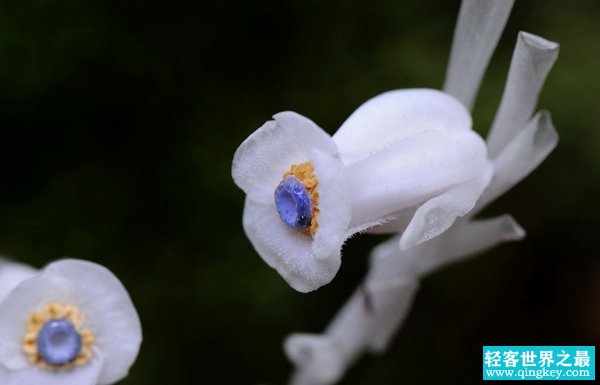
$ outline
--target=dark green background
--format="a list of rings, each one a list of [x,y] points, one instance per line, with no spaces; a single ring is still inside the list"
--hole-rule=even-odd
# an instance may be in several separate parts
[[[282,339],[292,331],[320,332],[365,273],[367,252],[384,237],[359,236],[345,246],[343,265],[334,282],[307,296],[293,291],[256,254],[240,228],[244,194],[231,182],[230,169],[233,153],[242,140],[278,111],[292,109],[307,116],[332,133],[361,102],[387,89],[442,86],[459,1],[234,1],[205,3],[198,1],[130,1],[20,0],[0,3],[0,253],[39,267],[62,256],[80,257],[106,265],[126,284],[140,314],[144,330],[143,349],[124,384],[283,384],[291,368],[282,351]],[[540,106],[550,109],[561,138],[559,146],[542,167],[483,214],[511,213],[528,230],[528,238],[520,243],[504,245],[474,260],[450,267],[425,279],[407,323],[384,358],[365,357],[345,378],[343,384],[478,383],[481,379],[481,345],[598,345],[600,341],[600,27],[600,3],[592,1],[518,1],[486,77],[474,110],[475,130],[485,134],[499,101],[517,32],[522,29],[561,43],[561,54],[540,99]]]

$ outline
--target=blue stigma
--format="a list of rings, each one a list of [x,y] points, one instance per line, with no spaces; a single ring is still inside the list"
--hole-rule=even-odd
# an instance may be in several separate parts
[[[51,365],[64,365],[74,360],[82,349],[82,340],[81,336],[76,330],[73,324],[69,321],[65,319],[53,319],[46,322],[40,331],[37,338],[37,345],[39,354],[45,362]]]
[[[305,230],[309,228],[311,224],[312,212],[312,202],[308,190],[300,180],[293,176],[287,176],[277,187],[274,194],[276,207],[280,217],[287,225],[295,229],[301,230]]]

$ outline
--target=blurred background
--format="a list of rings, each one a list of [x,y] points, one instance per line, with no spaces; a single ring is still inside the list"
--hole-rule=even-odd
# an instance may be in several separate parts
[[[331,134],[360,103],[388,89],[442,86],[459,1],[249,1],[92,1],[6,0],[0,6],[0,254],[40,267],[64,255],[88,259],[109,267],[127,286],[142,319],[145,339],[138,360],[122,384],[283,384],[292,368],[282,353],[282,339],[292,331],[320,332],[366,273],[368,251],[386,237],[365,235],[353,238],[345,247],[342,268],[333,283],[308,296],[294,291],[257,256],[243,232],[241,222],[244,194],[231,182],[231,159],[239,143],[278,111],[290,109],[308,116]],[[484,212],[484,217],[509,212],[529,231],[525,241],[505,245],[469,261],[449,267],[425,279],[408,320],[384,357],[364,357],[345,377],[342,384],[480,383],[482,345],[598,345],[600,341],[600,29],[600,3],[594,1],[518,0],[480,90],[474,111],[475,130],[485,135],[492,120],[501,95],[518,30],[525,30],[561,43],[561,53],[538,103],[551,111],[561,138],[558,148],[537,171]]]

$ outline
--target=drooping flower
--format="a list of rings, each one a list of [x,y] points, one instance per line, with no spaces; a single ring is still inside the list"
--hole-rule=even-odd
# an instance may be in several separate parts
[[[243,218],[244,228],[257,253],[296,290],[308,292],[330,282],[338,271],[341,261],[341,247],[345,240],[353,234],[387,222],[401,224],[406,230],[402,243],[405,248],[424,241],[444,232],[457,217],[466,214],[473,206],[490,179],[492,172],[483,140],[471,129],[471,118],[465,107],[453,97],[439,91],[426,89],[389,91],[368,101],[356,110],[332,137],[310,120],[294,112],[284,112],[277,114],[243,142],[235,153],[232,170],[234,182],[247,194]],[[432,199],[443,203],[444,213],[423,209]]]
[[[296,333],[287,338],[285,344],[286,353],[297,369],[291,381],[292,385],[327,385],[337,382],[349,366],[365,352],[382,353],[407,315],[421,277],[450,263],[467,258],[503,242],[522,239],[526,232],[508,215],[490,219],[473,219],[483,208],[523,179],[536,168],[556,146],[558,137],[548,112],[542,111],[532,117],[542,85],[558,54],[558,44],[521,31],[518,37],[501,103],[486,143],[494,168],[492,180],[479,198],[475,207],[441,236],[408,249],[401,249],[403,235],[397,235],[374,249],[371,255],[369,272],[363,282],[338,313],[323,334]],[[455,34],[445,90],[456,96],[467,106],[471,106],[485,69],[512,7],[512,0],[463,0]],[[397,224],[392,223],[381,226],[392,231]],[[435,208],[435,199],[428,203]]]
[[[126,290],[117,278],[107,269],[94,263],[80,260],[67,259],[52,263],[33,276],[22,281],[8,293],[0,305],[0,385],[106,385],[115,383],[126,376],[138,353],[142,338],[140,320]]]

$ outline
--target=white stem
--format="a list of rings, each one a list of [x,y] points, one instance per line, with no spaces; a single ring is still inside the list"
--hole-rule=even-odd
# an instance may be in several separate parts
[[[444,265],[467,257],[505,241],[520,239],[524,236],[524,232],[510,216],[505,215],[494,219],[472,221],[462,220],[441,236],[406,251],[400,251],[397,236],[379,246],[372,252],[369,272],[363,283],[354,293],[338,313],[323,334],[293,334],[285,340],[285,352],[297,368],[290,385],[328,385],[337,382],[349,367],[365,352],[383,352],[408,315],[414,297],[417,291],[420,277]]]
[[[482,78],[510,14],[514,0],[463,0],[461,6],[454,36],[446,78],[443,90],[461,100],[467,108],[471,109]]]
[[[509,142],[525,125],[530,118],[537,104],[538,97],[545,80],[558,55],[559,45],[555,43],[525,32],[520,32],[518,36],[516,46],[514,51],[504,92],[493,124],[487,138],[488,146],[488,152],[491,158],[495,158]]]

